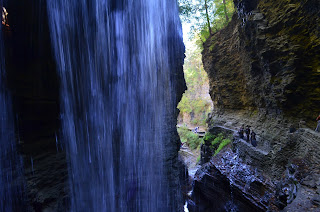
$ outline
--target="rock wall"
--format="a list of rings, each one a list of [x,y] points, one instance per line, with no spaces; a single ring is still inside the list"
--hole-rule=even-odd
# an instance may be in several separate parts
[[[272,1],[262,0],[256,1],[236,0],[237,12],[228,26],[208,39],[204,45],[203,58],[204,67],[208,74],[210,82],[210,94],[214,102],[214,107],[220,111],[227,109],[255,111],[257,113],[282,115],[295,122],[302,120],[306,122],[308,126],[315,126],[314,120],[319,112],[320,94],[320,44],[319,24],[320,20],[320,3],[316,0],[286,0]]]
[[[258,211],[277,210],[277,202],[276,187],[261,174],[257,172],[254,168],[245,164],[238,158],[237,154],[233,153],[231,149],[227,148],[200,168],[196,173],[192,195],[192,201],[189,201],[189,211],[250,211],[254,212]]]
[[[315,119],[319,112],[320,90],[320,42],[319,25],[314,23],[320,23],[320,2],[315,0],[291,1],[247,1],[235,1],[237,12],[227,27],[210,37],[204,45],[203,56],[204,67],[208,74],[210,85],[210,94],[213,100],[215,109],[209,122],[209,126],[224,125],[234,129],[238,128],[243,124],[252,126],[258,135],[259,139],[259,148],[270,153],[271,165],[278,168],[286,165],[290,158],[297,157],[305,158],[307,154],[302,154],[302,148],[288,147],[290,141],[302,141],[303,131],[296,131],[294,136],[289,135],[298,128],[315,127]],[[314,139],[304,139],[304,148],[311,151],[318,146],[312,140],[318,138],[316,134]],[[279,160],[278,151],[288,150],[286,161]],[[317,154],[312,154],[310,162],[315,164],[319,162]]]
[[[203,58],[204,67],[208,74],[210,86],[210,94],[214,104],[214,110],[208,120],[209,130],[221,127],[235,132],[243,125],[249,125],[257,134],[258,145],[256,148],[235,136],[232,145],[233,150],[243,163],[250,166],[269,180],[276,190],[274,198],[278,201],[260,209],[264,211],[275,206],[275,211],[284,208],[293,211],[309,210],[317,208],[315,201],[319,198],[318,185],[320,169],[319,146],[320,134],[313,131],[316,125],[315,118],[319,115],[320,87],[320,2],[316,0],[281,0],[277,1],[259,0],[234,0],[237,11],[232,20],[225,28],[210,37],[204,45]],[[215,188],[209,191],[201,189],[201,185],[208,186],[201,179],[198,183],[198,195],[204,195],[208,192],[214,192]],[[210,171],[219,169],[219,160],[211,159]],[[221,180],[232,182],[230,175],[226,174]],[[240,196],[246,196],[246,188],[240,188]],[[258,197],[258,202],[264,198],[252,190],[254,196]],[[241,175],[235,181],[242,181]],[[216,176],[209,172],[208,176]],[[247,196],[246,201],[251,198]]]

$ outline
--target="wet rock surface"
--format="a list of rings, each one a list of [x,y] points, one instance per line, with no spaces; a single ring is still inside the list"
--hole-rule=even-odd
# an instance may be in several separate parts
[[[295,164],[291,164],[287,166],[285,171],[281,173],[282,178],[278,180],[274,180],[260,170],[245,163],[236,152],[233,152],[231,148],[227,148],[216,156],[211,158],[210,162],[203,165],[197,172],[194,178],[193,187],[191,198],[188,202],[188,207],[190,211],[300,211],[319,210],[319,191],[318,187],[319,175],[309,171],[301,161],[295,161]],[[313,182],[317,180],[317,184]]]
[[[265,211],[270,208],[277,208],[273,199],[277,198],[275,193],[276,187],[269,179],[264,176],[252,167],[245,164],[239,159],[237,154],[233,153],[231,149],[228,149],[220,153],[199,169],[196,174],[193,188],[192,199],[189,203],[189,207],[190,211]]]

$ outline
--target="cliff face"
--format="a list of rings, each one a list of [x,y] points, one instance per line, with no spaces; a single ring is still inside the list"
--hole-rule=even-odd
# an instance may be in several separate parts
[[[266,114],[270,113],[282,115],[292,120],[304,120],[310,126],[319,112],[320,94],[320,32],[319,28],[320,18],[320,3],[316,0],[305,0],[301,1],[293,0],[268,1],[264,0],[256,1],[236,0],[237,12],[228,26],[210,38],[204,45],[203,58],[204,66],[210,78],[210,93],[216,109],[222,111],[227,109],[238,110],[249,110]]]
[[[286,206],[289,211],[309,210],[315,202],[311,203],[311,199],[320,199],[319,192],[320,185],[319,181],[320,165],[319,148],[320,134],[313,131],[316,125],[315,118],[319,115],[320,91],[320,2],[316,0],[281,0],[277,1],[259,0],[252,1],[246,0],[234,0],[237,10],[232,20],[225,28],[210,37],[204,45],[203,60],[204,67],[208,74],[210,86],[210,94],[214,104],[214,110],[208,120],[210,132],[217,128],[227,128],[234,132],[242,125],[249,125],[257,134],[258,147],[254,147],[240,138],[235,134],[232,146],[237,157],[241,158],[242,163],[248,165],[268,178],[276,188],[275,199],[279,198],[275,203],[278,211]],[[212,192],[202,188],[204,181],[200,180],[196,189],[199,196]],[[235,182],[244,180],[240,177],[233,179],[226,173],[224,181]],[[211,157],[210,169],[216,169],[220,163]],[[246,196],[246,189],[241,189],[239,195]],[[259,201],[260,196],[253,193]],[[305,194],[306,189],[311,196]],[[205,172],[199,171],[199,176]],[[273,206],[268,205],[264,210]]]
[[[239,127],[243,124],[252,126],[258,135],[258,147],[268,153],[269,159],[264,159],[262,168],[272,166],[277,173],[281,173],[285,165],[293,158],[308,158],[308,162],[316,166],[319,161],[317,154],[313,150],[318,148],[316,143],[318,136],[308,129],[303,130],[304,127],[316,127],[315,117],[319,114],[320,88],[320,32],[319,28],[320,18],[320,2],[315,0],[297,1],[293,0],[287,1],[243,1],[235,1],[237,12],[227,27],[209,38],[204,46],[203,55],[204,67],[208,74],[210,85],[210,95],[213,100],[215,109],[209,122],[209,126],[220,125],[226,125],[234,129]],[[289,134],[297,128],[302,128],[293,134]]]

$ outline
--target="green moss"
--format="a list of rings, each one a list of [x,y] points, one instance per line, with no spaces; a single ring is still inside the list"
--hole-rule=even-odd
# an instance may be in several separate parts
[[[217,135],[209,134],[211,133],[206,133],[204,140],[207,144],[208,146],[210,143],[210,148],[213,150],[214,154],[214,156],[218,154],[224,147],[231,143],[231,138],[225,138],[225,136],[221,133]]]
[[[223,139],[216,151],[215,150],[214,156],[215,156],[226,146],[231,143],[231,139]]]

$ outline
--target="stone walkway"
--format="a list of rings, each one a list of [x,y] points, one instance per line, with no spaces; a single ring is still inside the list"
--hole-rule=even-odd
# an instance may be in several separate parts
[[[268,156],[268,152],[266,151],[261,150],[263,149],[259,149],[259,146],[255,147],[250,144],[252,143],[245,141],[247,140],[242,139],[241,140],[239,136],[238,135],[238,131],[224,126],[214,126],[217,127],[221,128],[227,130],[228,130],[233,132],[233,136],[237,138],[238,138],[238,139],[242,144],[241,146],[245,145],[246,147],[247,145],[246,149],[249,148],[253,151],[266,156],[267,154]],[[257,142],[259,145],[260,138],[257,134],[256,139],[257,137]]]

